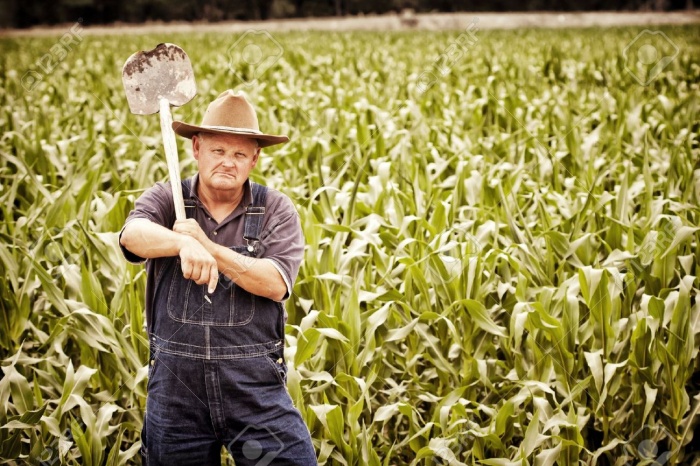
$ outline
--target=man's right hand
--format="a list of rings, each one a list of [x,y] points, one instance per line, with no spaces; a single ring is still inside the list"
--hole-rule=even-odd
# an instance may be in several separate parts
[[[217,286],[219,275],[216,261],[200,242],[193,238],[188,236],[182,235],[182,242],[179,252],[179,256],[181,260],[181,266],[184,278],[193,280],[198,284],[208,284],[208,290],[209,294],[213,293]]]

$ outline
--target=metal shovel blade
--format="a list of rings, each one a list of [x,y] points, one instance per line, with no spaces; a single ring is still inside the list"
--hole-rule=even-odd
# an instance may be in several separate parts
[[[196,94],[196,85],[190,59],[182,49],[176,45],[168,43],[162,43],[152,50],[148,51],[139,51],[128,58],[124,65],[122,74],[123,82],[129,107],[133,114],[142,115],[153,114],[159,111],[160,100],[164,98],[173,106],[182,106],[191,100]]]

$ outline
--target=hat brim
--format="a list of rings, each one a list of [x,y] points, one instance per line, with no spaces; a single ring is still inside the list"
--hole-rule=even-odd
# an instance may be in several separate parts
[[[245,137],[258,140],[259,147],[261,148],[288,142],[289,140],[288,136],[279,135],[257,134],[237,131],[233,129],[229,131],[224,129],[214,129],[193,125],[178,121],[174,121],[172,124],[172,129],[179,135],[189,139],[193,136],[201,132],[217,134],[224,134],[244,136]]]

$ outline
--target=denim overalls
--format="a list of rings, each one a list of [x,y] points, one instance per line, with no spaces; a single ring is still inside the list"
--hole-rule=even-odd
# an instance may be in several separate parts
[[[221,274],[216,291],[209,296],[206,286],[183,277],[179,257],[172,257],[160,273],[155,294],[154,322],[150,334],[150,353],[147,407],[142,436],[142,456],[146,465],[220,465],[222,444],[232,454],[238,466],[275,464],[316,465],[316,458],[308,430],[285,388],[287,367],[283,356],[285,315],[282,304],[247,292]],[[265,213],[266,187],[251,182],[253,201],[245,213],[244,244],[228,246],[246,257],[257,257],[263,252],[259,241]],[[197,205],[189,196],[190,179],[182,181],[187,217],[192,218]]]

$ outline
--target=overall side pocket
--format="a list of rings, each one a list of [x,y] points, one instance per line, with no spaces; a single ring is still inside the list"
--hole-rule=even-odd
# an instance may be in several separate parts
[[[269,353],[264,356],[274,371],[278,381],[282,385],[286,385],[287,379],[288,368],[284,359],[284,357],[277,353]]]

